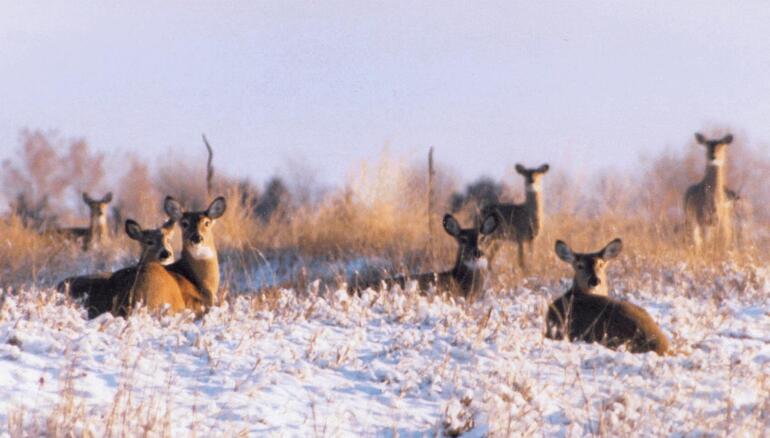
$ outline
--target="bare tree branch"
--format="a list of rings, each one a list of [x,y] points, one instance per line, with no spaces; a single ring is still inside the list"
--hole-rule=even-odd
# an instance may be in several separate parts
[[[206,134],[202,134],[202,138],[208,152],[207,169],[207,177],[206,181],[207,193],[210,198],[212,195],[214,170],[212,162],[213,162],[213,151],[205,135]]]

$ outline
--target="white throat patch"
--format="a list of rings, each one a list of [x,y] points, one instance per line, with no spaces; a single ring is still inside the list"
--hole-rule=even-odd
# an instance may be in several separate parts
[[[215,251],[210,247],[206,245],[198,244],[200,245],[195,245],[191,247],[189,251],[188,251],[193,258],[199,260],[205,260],[210,259],[216,257]]]
[[[483,257],[476,260],[468,261],[465,262],[465,266],[470,269],[473,270],[483,270],[487,269],[488,265],[488,260],[484,257]]]
[[[526,190],[527,192],[538,193],[541,191],[541,183],[537,182],[539,183],[535,183],[526,185]]]
[[[724,160],[722,159],[715,159],[709,161],[709,165],[712,166],[718,167],[723,165],[724,164]]]

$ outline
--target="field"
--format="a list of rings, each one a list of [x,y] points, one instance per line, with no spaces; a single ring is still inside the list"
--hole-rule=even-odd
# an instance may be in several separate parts
[[[556,170],[545,177],[546,223],[527,272],[515,268],[515,252],[509,246],[491,263],[492,276],[483,296],[469,302],[439,290],[424,296],[412,287],[349,296],[343,284],[352,273],[369,271],[414,272],[451,267],[456,245],[440,230],[440,216],[451,207],[443,201],[462,190],[441,167],[436,177],[436,211],[428,209],[424,165],[406,165],[392,156],[362,165],[345,187],[316,193],[313,182],[293,179],[283,192],[270,185],[264,189],[218,174],[214,189],[228,198],[228,211],[216,227],[223,276],[219,305],[197,322],[190,314],[154,315],[141,309],[127,319],[104,315],[89,322],[81,305],[56,292],[53,285],[67,275],[114,269],[134,262],[134,244],[121,233],[89,253],[37,233],[36,218],[57,216],[59,224],[83,223],[83,207],[71,202],[78,181],[55,182],[64,188],[44,207],[12,210],[0,222],[0,434],[11,436],[415,436],[659,436],[663,435],[762,436],[770,429],[770,276],[766,258],[770,243],[765,190],[768,160],[764,152],[737,147],[730,176],[744,187],[735,243],[730,250],[696,253],[682,241],[680,204],[684,187],[699,178],[703,157],[686,154],[658,157],[634,175],[608,173],[587,180]],[[616,236],[624,238],[625,250],[609,267],[610,294],[644,306],[671,340],[673,355],[633,354],[593,345],[551,341],[542,337],[545,306],[568,288],[573,271],[552,253],[555,238],[565,239],[577,250],[594,251]],[[206,204],[205,169],[191,162],[173,172],[152,171],[139,162],[115,185],[120,217],[135,217],[148,226],[161,224],[160,198],[170,192],[192,206]],[[27,207],[52,183],[42,180],[31,165],[46,135],[32,133],[13,165],[5,163],[6,176],[14,169],[28,177]],[[518,179],[515,186],[503,185],[501,197],[521,200]],[[471,223],[471,206],[455,212],[466,226]],[[106,192],[113,181],[101,176],[92,186]],[[80,148],[80,157],[91,165],[98,158]],[[741,173],[740,163],[748,162],[761,171]],[[668,178],[672,169],[693,169]]]

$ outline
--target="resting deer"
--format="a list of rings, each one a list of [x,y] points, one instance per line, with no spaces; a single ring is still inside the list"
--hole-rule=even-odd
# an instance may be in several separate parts
[[[563,295],[550,304],[546,316],[546,337],[552,339],[568,339],[572,341],[597,342],[613,350],[625,344],[629,351],[636,353],[653,351],[662,356],[669,348],[668,340],[656,323],[644,309],[629,302],[616,299],[607,296],[608,287],[605,273],[606,263],[617,256],[622,251],[622,240],[616,239],[606,245],[602,250],[592,253],[573,253],[569,246],[561,240],[556,241],[555,251],[559,258],[572,266],[574,275],[572,287]]]
[[[452,215],[446,214],[443,219],[443,225],[446,232],[456,240],[458,247],[455,265],[451,270],[438,273],[424,273],[407,278],[402,275],[385,280],[386,285],[399,284],[403,289],[409,279],[416,280],[421,290],[425,291],[429,289],[431,285],[435,285],[437,289],[456,292],[468,299],[480,293],[484,285],[487,264],[482,252],[479,248],[479,242],[480,236],[486,236],[493,232],[498,225],[498,219],[496,215],[489,215],[481,223],[479,228],[469,228],[463,229]],[[361,290],[381,282],[362,285],[352,289]]]
[[[524,245],[527,244],[530,258],[533,252],[533,245],[542,227],[543,212],[542,193],[542,177],[549,169],[549,164],[544,164],[537,168],[529,169],[518,163],[515,170],[524,177],[525,183],[526,198],[524,204],[498,203],[489,205],[482,208],[480,217],[485,217],[490,214],[497,214],[501,223],[496,234],[492,237],[502,240],[516,241],[518,249],[518,257],[519,265],[522,269],[526,268],[524,253]],[[495,248],[490,255],[494,256]]]
[[[213,233],[213,226],[216,220],[223,215],[226,209],[226,203],[225,198],[220,196],[213,201],[205,211],[183,211],[180,203],[169,196],[164,200],[164,209],[170,217],[180,215],[179,223],[182,229],[183,246],[181,259],[167,267],[168,271],[184,276],[199,289],[202,300],[199,304],[206,307],[210,307],[216,304],[220,278],[218,256]]]
[[[119,315],[127,314],[141,301],[150,311],[158,311],[168,307],[170,311],[175,312],[188,308],[194,311],[197,316],[201,316],[207,309],[215,304],[219,282],[219,271],[218,258],[213,233],[213,227],[215,220],[223,215],[226,209],[226,202],[224,197],[217,197],[205,211],[184,211],[178,201],[169,196],[164,201],[164,210],[171,217],[177,217],[182,230],[183,249],[181,259],[165,267],[155,261],[138,266],[138,272],[121,276],[117,273],[111,277],[110,283],[115,283],[112,288],[118,290]]]
[[[729,244],[732,240],[732,204],[738,200],[738,194],[726,187],[725,178],[725,163],[727,146],[732,142],[733,136],[729,133],[722,138],[714,140],[707,139],[699,133],[695,133],[695,137],[698,143],[706,147],[706,168],[704,178],[697,184],[690,186],[687,190],[684,197],[685,227],[693,242],[698,249],[708,240],[712,240],[711,235],[715,230],[718,235],[714,243]]]
[[[82,195],[84,202],[88,205],[90,212],[90,223],[88,228],[79,228],[77,227],[57,229],[53,232],[57,235],[73,241],[80,239],[82,242],[82,247],[84,251],[90,250],[92,243],[98,243],[108,236],[107,218],[106,214],[107,206],[112,200],[112,193],[108,192],[102,199],[94,200],[85,191]]]
[[[67,278],[56,287],[61,292],[68,292],[73,299],[84,299],[84,304],[88,312],[89,318],[93,318],[103,313],[113,310],[116,304],[115,300],[118,291],[111,289],[110,279],[114,274],[110,272]],[[125,221],[125,230],[128,236],[140,244],[141,250],[139,261],[137,265],[123,269],[121,275],[126,275],[126,272],[137,272],[137,266],[152,262],[167,264],[173,262],[173,249],[171,245],[171,240],[176,219],[171,218],[159,228],[153,229],[142,229],[140,225],[131,219]]]

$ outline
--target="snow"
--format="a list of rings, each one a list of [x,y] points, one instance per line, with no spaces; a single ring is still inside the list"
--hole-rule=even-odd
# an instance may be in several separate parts
[[[351,436],[463,434],[469,436],[700,435],[757,436],[770,428],[770,277],[765,269],[748,272],[726,265],[707,286],[683,266],[670,270],[650,271],[633,280],[613,282],[613,292],[645,307],[672,341],[676,355],[663,357],[609,350],[598,345],[546,340],[542,335],[544,306],[563,291],[563,281],[548,283],[532,277],[515,288],[489,291],[472,305],[396,289],[382,293],[369,290],[358,297],[337,289],[312,295],[284,289],[264,295],[237,295],[196,322],[190,314],[157,316],[140,311],[126,320],[105,315],[88,322],[82,309],[50,289],[37,287],[5,293],[0,306],[0,436],[71,433],[96,435],[215,436]],[[701,284],[700,294],[682,293],[693,284]]]

